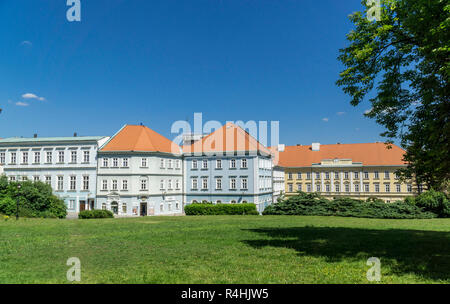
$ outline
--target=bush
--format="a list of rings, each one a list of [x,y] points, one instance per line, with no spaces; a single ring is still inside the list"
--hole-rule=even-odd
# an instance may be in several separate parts
[[[216,204],[218,205],[210,204],[194,204],[196,203],[185,206],[185,214],[188,215],[257,215],[259,214],[256,209],[256,205],[252,203],[234,204]]]
[[[433,218],[437,215],[414,205],[402,202],[388,203],[375,199],[366,202],[359,200],[348,198],[337,198],[333,200],[326,199],[315,193],[299,193],[298,195],[290,197],[277,204],[269,206],[263,211],[263,215],[304,215],[327,216],[361,217],[366,218],[404,219],[427,218]]]
[[[446,195],[442,192],[438,192],[432,189],[429,190],[417,196],[413,201],[415,205],[424,209],[424,210],[432,212],[436,214],[440,217],[450,217],[450,202]]]
[[[78,216],[80,220],[81,219],[85,219],[104,218],[113,218],[114,216],[112,212],[108,210],[100,210],[96,209],[94,210],[86,210],[79,212]]]
[[[10,197],[4,197],[0,199],[0,213],[10,216],[16,214],[16,201],[15,201]]]

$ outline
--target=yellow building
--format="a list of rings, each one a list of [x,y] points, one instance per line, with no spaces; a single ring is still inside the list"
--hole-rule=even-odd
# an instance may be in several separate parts
[[[411,182],[401,183],[395,174],[396,170],[406,166],[402,159],[405,151],[392,143],[390,150],[385,143],[376,143],[321,145],[317,143],[307,146],[300,145],[294,146],[286,146],[284,151],[279,153],[279,166],[284,167],[285,179],[285,192],[287,196],[294,195],[299,191],[308,192],[317,192],[328,198],[339,197],[348,197],[365,200],[370,197],[380,198],[387,202],[393,202],[416,194],[418,188]]]

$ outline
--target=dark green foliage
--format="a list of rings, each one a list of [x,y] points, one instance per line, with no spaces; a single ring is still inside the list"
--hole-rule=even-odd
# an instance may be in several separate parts
[[[52,194],[52,188],[47,184],[40,182],[34,182],[28,181],[20,182],[21,188],[18,190],[18,182],[9,182],[5,176],[1,176],[0,179],[0,213],[8,215],[16,215],[16,204],[19,199],[19,216],[24,217],[34,217],[57,218],[65,218],[67,213],[64,201]]]
[[[420,184],[426,184],[428,189],[433,188],[443,191],[445,185],[450,179],[450,101],[450,88],[449,84],[450,68],[449,62],[450,54],[450,7],[448,0],[381,0],[380,20],[370,22],[367,18],[368,10],[375,9],[368,7],[366,0],[361,0],[365,11],[352,13],[349,18],[355,26],[347,36],[348,45],[340,51],[339,60],[344,66],[344,70],[340,73],[337,83],[351,99],[350,103],[356,106],[368,99],[372,105],[365,115],[375,120],[386,129],[381,135],[387,137],[391,141],[395,138],[399,138],[406,151],[404,159],[408,164],[407,168],[399,171],[402,177],[408,179],[414,178]]]
[[[112,212],[108,210],[86,210],[79,212],[78,217],[81,219],[86,219],[105,218],[113,218],[114,216]]]
[[[440,217],[450,217],[450,202],[444,193],[435,191],[432,188],[431,190],[424,192],[416,197],[413,202],[414,202],[416,206],[423,208],[424,210],[432,212],[436,214]]]
[[[269,206],[264,210],[263,215],[303,215],[326,216],[338,216],[351,217],[374,218],[397,219],[432,218],[436,217],[437,215],[412,204],[402,202],[388,203],[377,200],[366,202],[359,200],[347,198],[337,198],[333,200],[329,200],[316,194],[299,193],[298,195],[290,197],[280,203]]]
[[[216,204],[218,205],[210,204],[192,204],[185,206],[185,211],[186,215],[259,215],[256,209],[256,205],[252,203],[245,203],[243,204]]]

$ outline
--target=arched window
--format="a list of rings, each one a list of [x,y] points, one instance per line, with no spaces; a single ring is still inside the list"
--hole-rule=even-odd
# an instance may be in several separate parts
[[[193,204],[197,204],[198,203],[197,200],[193,200],[192,203]]]
[[[233,200],[232,199],[231,204],[236,204],[236,202],[237,201]]]
[[[220,200],[218,200],[217,199],[216,204],[221,204],[223,202]]]
[[[241,202],[244,204],[246,204],[248,202],[245,200]]]

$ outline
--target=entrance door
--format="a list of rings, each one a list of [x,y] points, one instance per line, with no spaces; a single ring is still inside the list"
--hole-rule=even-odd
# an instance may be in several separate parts
[[[86,203],[87,202],[83,201],[78,202],[80,203],[80,211],[82,211],[86,210]]]
[[[147,216],[147,203],[140,203],[140,215],[143,216]]]
[[[89,203],[89,208],[90,210],[94,210],[94,200],[90,200]]]
[[[114,214],[118,214],[118,203],[116,202],[112,202],[111,205],[111,210]]]

